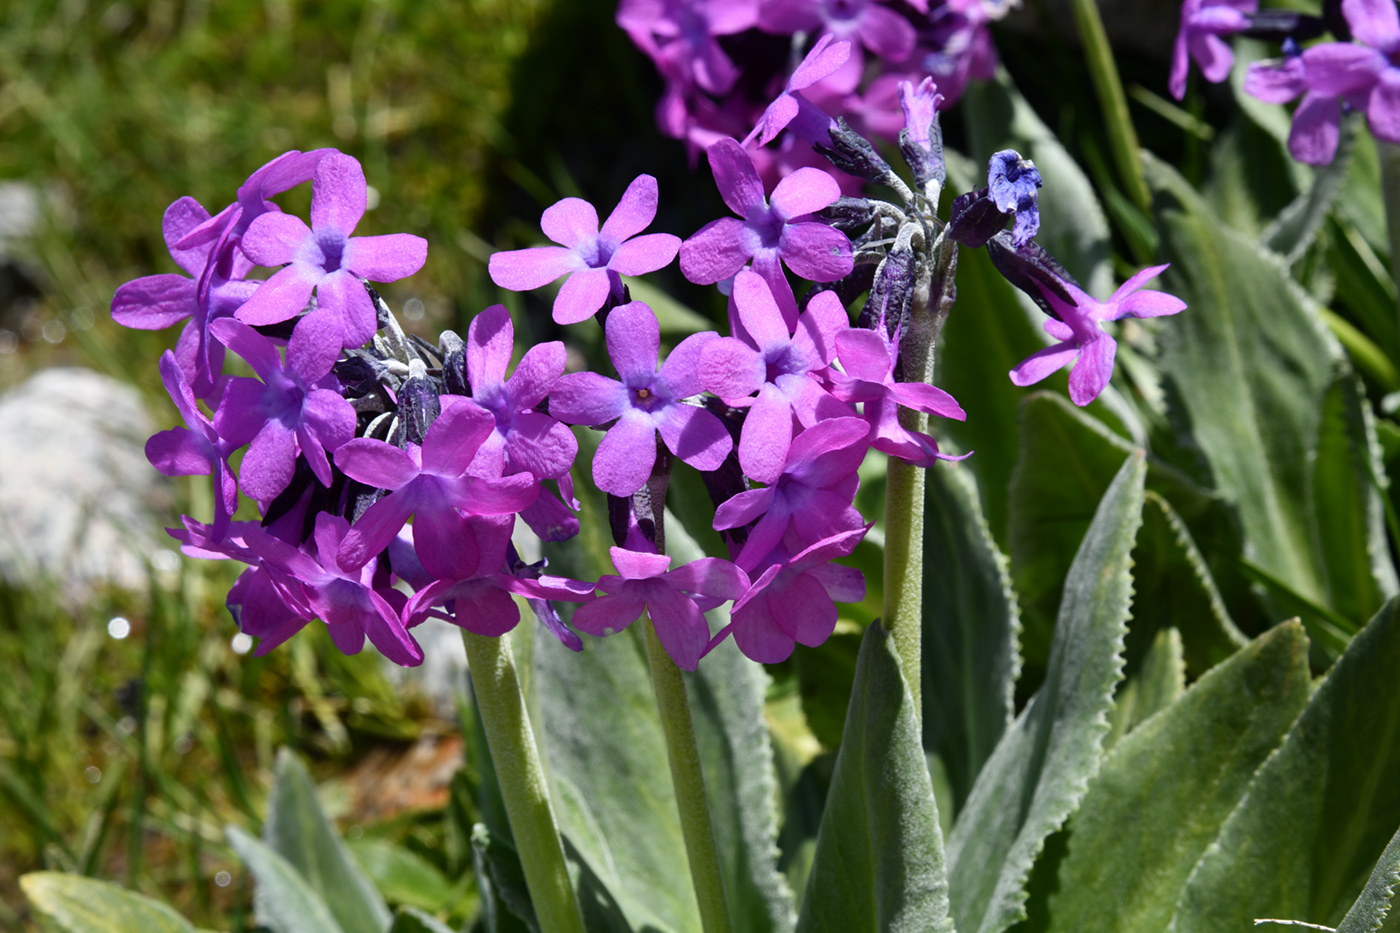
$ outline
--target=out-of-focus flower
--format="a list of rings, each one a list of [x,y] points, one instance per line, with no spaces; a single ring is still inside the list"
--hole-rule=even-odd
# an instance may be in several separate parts
[[[1190,58],[1200,66],[1204,78],[1213,83],[1224,81],[1232,67],[1234,59],[1232,49],[1219,37],[1246,30],[1250,24],[1249,15],[1258,10],[1258,0],[1185,0],[1182,6],[1179,31],[1175,40],[1169,86],[1171,92],[1178,101],[1184,97]]]

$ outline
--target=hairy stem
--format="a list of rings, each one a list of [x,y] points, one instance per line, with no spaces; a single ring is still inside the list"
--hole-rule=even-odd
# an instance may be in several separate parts
[[[565,864],[563,849],[534,737],[508,642],[504,639],[479,635],[463,630],[463,638],[478,704],[512,833],[541,930],[584,933],[580,910]]]
[[[732,929],[727,905],[722,872],[683,674],[664,649],[648,616],[645,623],[645,641],[653,688],[665,738],[669,763],[692,880],[705,933],[727,933]]]
[[[1093,83],[1100,102],[1110,147],[1129,198],[1145,213],[1150,213],[1151,197],[1145,178],[1138,139],[1128,109],[1126,97],[1097,6],[1097,0],[1072,0],[1071,6]]]

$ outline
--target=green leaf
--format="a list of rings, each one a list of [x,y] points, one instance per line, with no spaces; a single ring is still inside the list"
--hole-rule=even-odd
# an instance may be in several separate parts
[[[981,171],[976,187],[986,184],[986,162],[995,151],[1011,148],[1035,162],[1044,182],[1038,197],[1041,221],[1037,242],[1054,255],[1090,294],[1107,296],[1114,288],[1110,262],[1109,226],[1090,180],[1054,134],[1037,115],[1015,87],[1006,71],[1000,68],[992,81],[970,83],[966,91],[967,105],[961,109],[967,118],[972,153]]]
[[[1194,190],[1167,165],[1148,156],[1148,179],[1158,191],[1166,257],[1173,263],[1165,275],[1167,290],[1181,297],[1189,308],[1160,327],[1161,364],[1189,421],[1191,435],[1211,469],[1217,489],[1237,510],[1245,535],[1246,557],[1311,598],[1326,601],[1325,578],[1315,546],[1315,526],[1309,509],[1312,459],[1317,449],[1322,405],[1339,351],[1321,323],[1316,305],[1293,283],[1281,262],[1220,221]]]
[[[1400,820],[1400,698],[1395,689],[1395,672],[1400,669],[1400,603],[1392,599],[1363,629],[1328,673],[1277,750],[1259,768],[1241,800],[1194,869],[1177,906],[1172,928],[1179,933],[1247,929],[1254,918],[1294,919],[1336,927],[1352,905]]]
[[[482,916],[488,933],[513,933],[523,930],[533,933],[540,933],[537,919],[517,852],[511,844],[497,836],[484,824],[476,824],[472,833],[473,864],[482,898]]]
[[[973,477],[967,468],[957,464],[943,464],[927,471],[925,497],[922,664],[923,740],[925,749],[939,758],[947,774],[955,809],[963,805],[981,768],[1014,717],[1014,685],[1020,666],[1018,643],[1020,612],[1010,582],[1007,559],[998,549],[983,518]]]
[[[1400,831],[1397,831],[1382,854],[1357,900],[1350,909],[1337,929],[1337,933],[1374,933],[1381,930],[1388,914],[1393,916],[1391,902],[1395,889],[1400,882]]]
[[[1332,162],[1315,171],[1312,184],[1280,213],[1261,233],[1260,242],[1267,249],[1279,254],[1290,264],[1295,263],[1313,242],[1342,190],[1343,184],[1348,175],[1361,114],[1349,114],[1342,122],[1337,152]]]
[[[255,879],[254,906],[257,923],[277,933],[344,933],[321,895],[302,877],[287,859],[255,837],[234,826],[227,826],[226,836],[230,846],[243,862]]]
[[[385,839],[362,839],[348,844],[348,848],[356,863],[386,900],[401,905],[407,905],[433,912],[449,907],[458,893],[442,872],[421,856],[405,847]]]
[[[796,918],[794,897],[778,867],[777,789],[773,751],[764,712],[764,699],[770,680],[762,666],[745,658],[730,638],[707,655],[696,672],[684,675],[711,812],[712,824],[724,874],[726,898],[735,931],[792,931]],[[675,567],[703,557],[705,553],[676,518],[667,512],[667,549]],[[711,614],[713,627],[728,625],[728,613],[721,608]]]
[[[383,933],[392,924],[392,916],[383,898],[356,864],[320,807],[310,776],[294,753],[284,748],[279,751],[276,764],[276,781],[269,798],[267,818],[263,826],[262,839],[292,866],[328,906],[344,933]]]
[[[20,878],[20,885],[34,913],[63,933],[129,933],[134,930],[143,933],[195,933],[195,927],[168,905],[105,881],[59,872],[44,871],[26,874]]]
[[[871,625],[864,634],[846,726],[823,816],[814,860],[798,924],[800,931],[828,930],[943,931],[953,931],[942,835],[932,785],[923,754],[918,718],[890,636],[881,625]]]
[[[1178,699],[1185,691],[1186,672],[1183,647],[1180,632],[1174,627],[1158,629],[1139,670],[1120,686],[1113,707],[1108,716],[1111,731],[1105,740],[1105,749],[1111,749],[1117,742],[1143,722]]]
[[[625,283],[633,299],[646,303],[656,313],[661,332],[668,335],[685,335],[716,329],[712,321],[686,306],[655,285],[642,278],[626,276]]]
[[[1098,766],[1115,684],[1121,676],[1123,642],[1131,601],[1131,553],[1141,521],[1146,464],[1141,452],[1128,457],[1104,496],[1071,566],[1060,608],[1044,684],[1002,738],[983,769],[948,841],[953,906],[958,929],[964,933],[998,933],[1025,916],[1025,887],[1031,868],[1045,841],[1075,809]]]
[[[414,907],[401,907],[395,918],[389,933],[459,933],[432,915]]]
[[[1310,688],[1307,638],[1295,621],[1275,627],[1205,675],[1176,702],[1126,736],[1107,758],[1070,823],[1069,853],[1059,872],[1059,891],[1050,900],[1050,930],[1080,933],[1159,933],[1166,928],[1186,879],[1243,793],[1257,768],[1278,744],[1307,701]]]

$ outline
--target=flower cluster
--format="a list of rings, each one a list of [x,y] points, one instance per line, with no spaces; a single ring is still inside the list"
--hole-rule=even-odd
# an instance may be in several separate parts
[[[495,637],[519,623],[516,596],[566,645],[624,630],[646,612],[670,657],[687,670],[729,635],[750,659],[774,663],[831,635],[840,603],[864,598],[864,577],[835,561],[850,555],[874,524],[854,508],[859,469],[872,449],[926,468],[946,458],[934,436],[901,419],[901,411],[963,420],[958,401],[927,382],[926,354],[948,313],[957,247],[987,248],[995,266],[1051,315],[1045,328],[1058,343],[1026,359],[1009,376],[1025,386],[1072,362],[1071,398],[1087,405],[1109,381],[1116,346],[1104,322],[1178,312],[1181,301],[1140,287],[1165,267],[1143,270],[1102,303],[1092,298],[1037,244],[1039,171],[1013,150],[990,156],[987,185],[956,198],[946,222],[935,213],[945,178],[936,86],[927,79],[899,84],[899,147],[917,182],[911,189],[846,120],[827,121],[818,151],[849,176],[895,188],[900,203],[845,197],[830,172],[803,166],[766,190],[752,151],[730,136],[712,143],[707,156],[723,200],[736,216],[713,220],[687,239],[644,231],[655,218],[659,190],[650,175],[636,178],[601,228],[593,205],[570,197],[544,211],[541,230],[555,244],[495,254],[488,271],[503,289],[530,290],[567,275],[553,308],[561,325],[599,320],[612,370],[567,372],[565,347],[558,340],[527,348],[512,370],[516,334],[504,306],[487,307],[470,322],[465,339],[448,330],[434,343],[406,335],[370,281],[394,281],[423,266],[427,243],[409,234],[352,237],[366,209],[366,183],[358,161],[339,152],[289,153],[253,174],[233,205],[213,217],[187,197],[167,210],[165,232],[174,259],[188,274],[141,278],[118,289],[112,314],[124,324],[152,328],[190,319],[178,348],[161,359],[161,376],[186,425],[152,437],[146,452],[168,475],[211,474],[215,492],[214,521],[171,530],[189,554],[246,563],[227,601],[240,626],[266,652],[314,620],[324,621],[342,651],[359,651],[367,638],[387,657],[406,666],[423,660],[412,630],[431,616]],[[573,476],[579,444],[575,429],[601,432],[588,472],[607,500],[615,574],[590,582],[555,576],[522,560],[511,539],[523,523],[544,541],[563,542],[580,532]],[[686,277],[729,294],[729,333],[692,333],[663,356],[658,317],[621,280],[666,266],[677,257]],[[729,553],[677,566],[665,552],[665,500],[673,468],[700,472]],[[801,79],[789,83],[753,127],[756,138],[804,120]],[[269,197],[310,180],[310,223],[281,212]],[[713,635],[704,613],[729,601],[731,623]],[[257,504],[260,521],[236,521],[239,489]],[[232,377],[222,368],[230,350],[256,375]],[[835,41],[823,35],[803,67],[822,62]],[[867,298],[854,324],[846,308],[863,293]],[[276,269],[267,279],[248,278],[255,265]],[[788,275],[813,284],[800,298]],[[568,627],[559,604],[577,604]]]
[[[743,143],[775,147],[754,152],[759,174],[770,184],[799,167],[819,164],[807,142],[825,142],[825,130],[832,117],[843,117],[868,136],[894,141],[903,125],[897,91],[898,83],[931,75],[942,89],[948,106],[960,97],[969,79],[991,77],[998,61],[987,27],[1017,4],[1012,0],[672,0],[621,0],[615,20],[653,61],[667,86],[655,114],[662,133],[686,141],[695,155],[725,137],[742,138],[748,126],[755,129]],[[848,194],[859,190],[858,180],[838,176]]]
[[[1222,82],[1232,69],[1233,53],[1220,37],[1237,33],[1281,42],[1283,58],[1250,64],[1244,85],[1246,92],[1266,102],[1280,104],[1302,98],[1294,112],[1288,143],[1293,158],[1311,165],[1329,164],[1337,152],[1343,110],[1362,111],[1375,138],[1400,144],[1400,20],[1395,0],[1328,0],[1320,18],[1284,10],[1258,10],[1258,0],[1187,0],[1182,9],[1181,27],[1174,51],[1171,88],[1178,100],[1184,95],[1190,58],[1197,62],[1208,81]],[[1301,47],[1301,43],[1317,38],[1330,31],[1337,40]]]

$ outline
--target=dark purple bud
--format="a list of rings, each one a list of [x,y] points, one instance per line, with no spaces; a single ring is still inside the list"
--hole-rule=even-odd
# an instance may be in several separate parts
[[[1064,286],[1066,282],[1078,287],[1077,283],[1064,267],[1038,244],[1033,242],[1017,246],[1011,234],[1002,232],[987,243],[988,255],[997,270],[1012,284],[1028,295],[1044,312],[1058,320],[1059,316],[1040,288],[1046,289],[1069,305],[1077,303]]]
[[[836,127],[828,131],[833,144],[830,148],[818,144],[814,147],[839,169],[849,174],[877,183],[884,183],[893,173],[890,167],[866,138],[852,130],[843,118],[838,118]]]
[[[899,132],[899,148],[906,162],[913,171],[918,188],[923,189],[929,181],[936,181],[940,188],[946,179],[942,133],[937,110],[945,98],[938,93],[932,78],[926,78],[917,85],[907,82],[899,82],[899,93],[906,124]]]
[[[387,373],[387,368],[377,361],[359,354],[355,354],[334,364],[332,371],[341,384],[342,395],[349,399],[361,398],[378,390],[382,379]]]
[[[955,198],[951,207],[947,235],[960,244],[974,248],[982,247],[994,236],[1004,229],[1009,215],[1000,210],[991,199],[987,187],[979,191],[969,192]]]
[[[868,199],[847,197],[843,196],[821,211],[816,214],[837,229],[849,234],[870,224],[876,213],[874,206]]]
[[[912,305],[917,268],[915,255],[910,247],[896,244],[888,253],[876,272],[868,299],[858,318],[858,327],[873,330],[883,327],[891,338],[905,328]]]
[[[465,344],[455,332],[449,330],[443,332],[439,341],[439,350],[443,359],[442,375],[445,393],[454,395],[471,396],[471,389],[466,370],[465,351]]]
[[[576,652],[584,650],[581,638],[564,623],[553,603],[544,599],[527,597],[526,601],[540,623],[567,647]],[[521,579],[539,579],[544,572],[547,562],[543,560],[528,564],[524,562],[517,552],[512,542],[507,549],[507,569],[510,574]]]
[[[879,263],[873,262],[862,262],[855,265],[851,274],[832,283],[814,283],[804,297],[804,305],[817,295],[825,291],[834,291],[844,306],[848,307],[858,298],[869,291],[872,286]]]
[[[421,445],[429,428],[441,412],[439,388],[427,374],[426,368],[420,360],[414,359],[409,363],[409,375],[399,390],[398,397],[399,402],[398,415],[403,442]]]
[[[1038,204],[1038,191],[1043,181],[1032,161],[1022,158],[1014,149],[996,152],[989,161],[988,188],[991,199],[1002,213],[1014,214],[1013,238],[1018,246],[1027,243],[1033,238],[1039,227]]]
[[[1250,25],[1239,34],[1275,43],[1281,43],[1290,39],[1296,42],[1303,42],[1320,37],[1327,31],[1327,24],[1322,18],[1287,9],[1269,9],[1246,15]]]
[[[363,284],[376,310],[377,325],[379,329],[386,329],[390,327],[391,312],[383,298],[370,283],[361,279]]]
[[[648,481],[631,497],[620,497],[608,494],[609,525],[617,546],[633,550],[643,550],[648,546],[654,547],[656,553],[665,553],[664,525],[664,504],[672,463],[672,454],[666,446],[658,441],[656,461]]]

